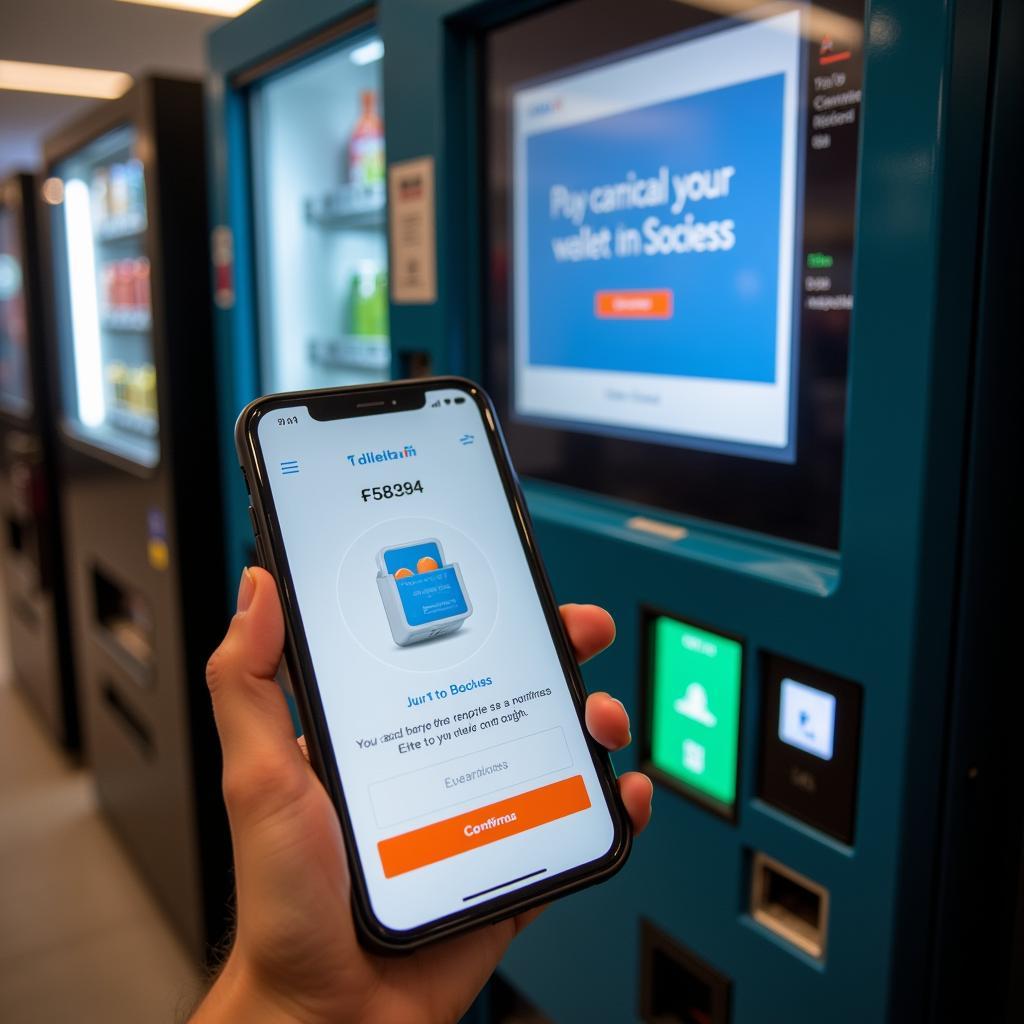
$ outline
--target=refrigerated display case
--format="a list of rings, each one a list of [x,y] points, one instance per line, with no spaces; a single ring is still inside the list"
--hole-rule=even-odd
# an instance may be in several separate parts
[[[22,226],[19,222],[21,213],[21,185],[16,177],[6,184],[0,197],[0,407],[16,416],[31,413],[32,401],[29,373],[29,332],[27,319],[25,277],[25,246]]]
[[[138,145],[137,128],[126,123],[99,137],[54,166],[53,172],[63,185],[62,217],[54,219],[55,253],[60,268],[59,309],[62,323],[61,342],[70,348],[61,355],[67,370],[63,385],[66,429],[86,442],[110,450],[147,467],[155,466],[159,458],[156,376],[153,351],[148,224],[144,167],[136,152]]]
[[[388,377],[389,366],[384,141],[380,85],[383,45],[372,29],[262,79],[252,85],[250,95],[261,376],[265,390],[275,391],[367,382]]]
[[[301,6],[265,1],[210,35],[207,93],[211,130],[209,138],[215,244],[213,252],[221,414],[220,458],[225,480],[237,479],[237,460],[231,439],[234,417],[256,395],[275,391],[363,383],[392,378],[401,357],[394,354],[390,335],[397,312],[390,305],[383,69],[386,63],[386,43],[377,25],[377,10],[346,0],[318,0]],[[244,494],[229,488],[225,528],[228,578],[235,579],[242,566],[254,560]]]
[[[205,661],[223,633],[226,600],[220,538],[208,525],[220,519],[220,482],[207,450],[217,430],[207,251],[202,92],[197,83],[147,76],[119,100],[105,103],[49,140],[45,148],[52,229],[60,467],[83,723],[100,803],[151,888],[189,946],[199,955],[222,936],[230,884],[226,820],[219,792],[219,750],[202,681]]]
[[[63,544],[56,479],[56,445],[49,380],[42,281],[39,272],[47,239],[39,219],[37,179],[27,174],[17,174],[0,184],[0,545],[13,682],[29,702],[52,737],[68,751],[75,752],[79,744],[78,711],[71,647]]]

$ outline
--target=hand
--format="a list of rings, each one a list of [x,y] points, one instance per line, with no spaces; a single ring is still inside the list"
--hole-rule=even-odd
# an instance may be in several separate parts
[[[295,739],[284,697],[274,680],[283,651],[284,623],[273,577],[261,569],[246,569],[240,583],[237,612],[220,647],[209,660],[207,678],[224,756],[223,789],[233,839],[237,897],[237,928],[234,946],[220,975],[194,1016],[194,1024],[233,1021],[259,1022],[433,1024],[457,1021],[490,976],[512,939],[540,911],[533,911],[428,947],[406,957],[375,957],[358,945],[350,908],[350,882],[343,838],[334,807]],[[608,613],[594,606],[566,605],[561,614],[581,662],[606,648],[614,638],[614,625]],[[629,720],[622,705],[605,693],[594,693],[587,701],[586,724],[592,736],[611,751],[630,743]],[[638,833],[649,821],[652,787],[647,777],[631,771],[618,779],[622,798]]]

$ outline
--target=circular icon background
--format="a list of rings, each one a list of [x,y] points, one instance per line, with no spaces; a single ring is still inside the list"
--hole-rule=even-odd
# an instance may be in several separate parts
[[[445,523],[427,517],[389,519],[376,524],[354,540],[342,558],[337,575],[337,592],[342,621],[356,643],[378,661],[407,672],[426,672],[454,668],[474,655],[490,636],[497,618],[498,598],[496,581],[489,562],[478,546],[465,534]],[[402,646],[395,644],[377,585],[378,555],[381,549],[414,544],[431,538],[438,540],[446,564],[458,564],[472,613],[454,633]]]

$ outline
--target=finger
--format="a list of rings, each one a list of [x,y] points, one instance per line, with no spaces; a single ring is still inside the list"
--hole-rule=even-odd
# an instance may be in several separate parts
[[[604,692],[596,692],[588,696],[585,711],[585,719],[587,728],[593,738],[607,749],[614,751],[621,749],[631,742],[630,724],[628,714],[620,701]]]
[[[615,637],[615,629],[614,620],[606,610],[595,605],[567,604],[560,607],[561,615],[578,660],[582,663],[610,646]]]
[[[649,823],[652,811],[653,785],[650,779],[640,772],[632,771],[623,774],[619,779],[620,796],[632,822],[634,833],[640,833]]]
[[[274,578],[260,568],[245,569],[239,586],[238,607],[226,635],[207,665],[207,678],[224,756],[224,786],[226,798],[233,795],[241,800],[288,784],[288,768],[302,765],[285,699],[272,678],[282,656],[284,625]]]

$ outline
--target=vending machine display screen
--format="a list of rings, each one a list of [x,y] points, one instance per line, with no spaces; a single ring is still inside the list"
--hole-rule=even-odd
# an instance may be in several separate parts
[[[490,381],[502,400],[515,457],[526,473],[830,547],[836,546],[846,355],[852,295],[854,208],[861,87],[862,11],[778,5],[716,16],[703,6],[645,0],[623,12],[610,4],[606,17],[571,3],[493,33],[487,63],[492,105],[502,113],[489,138],[493,309]],[[544,35],[569,41],[570,61],[541,42]],[[537,444],[540,431],[561,441]]]

